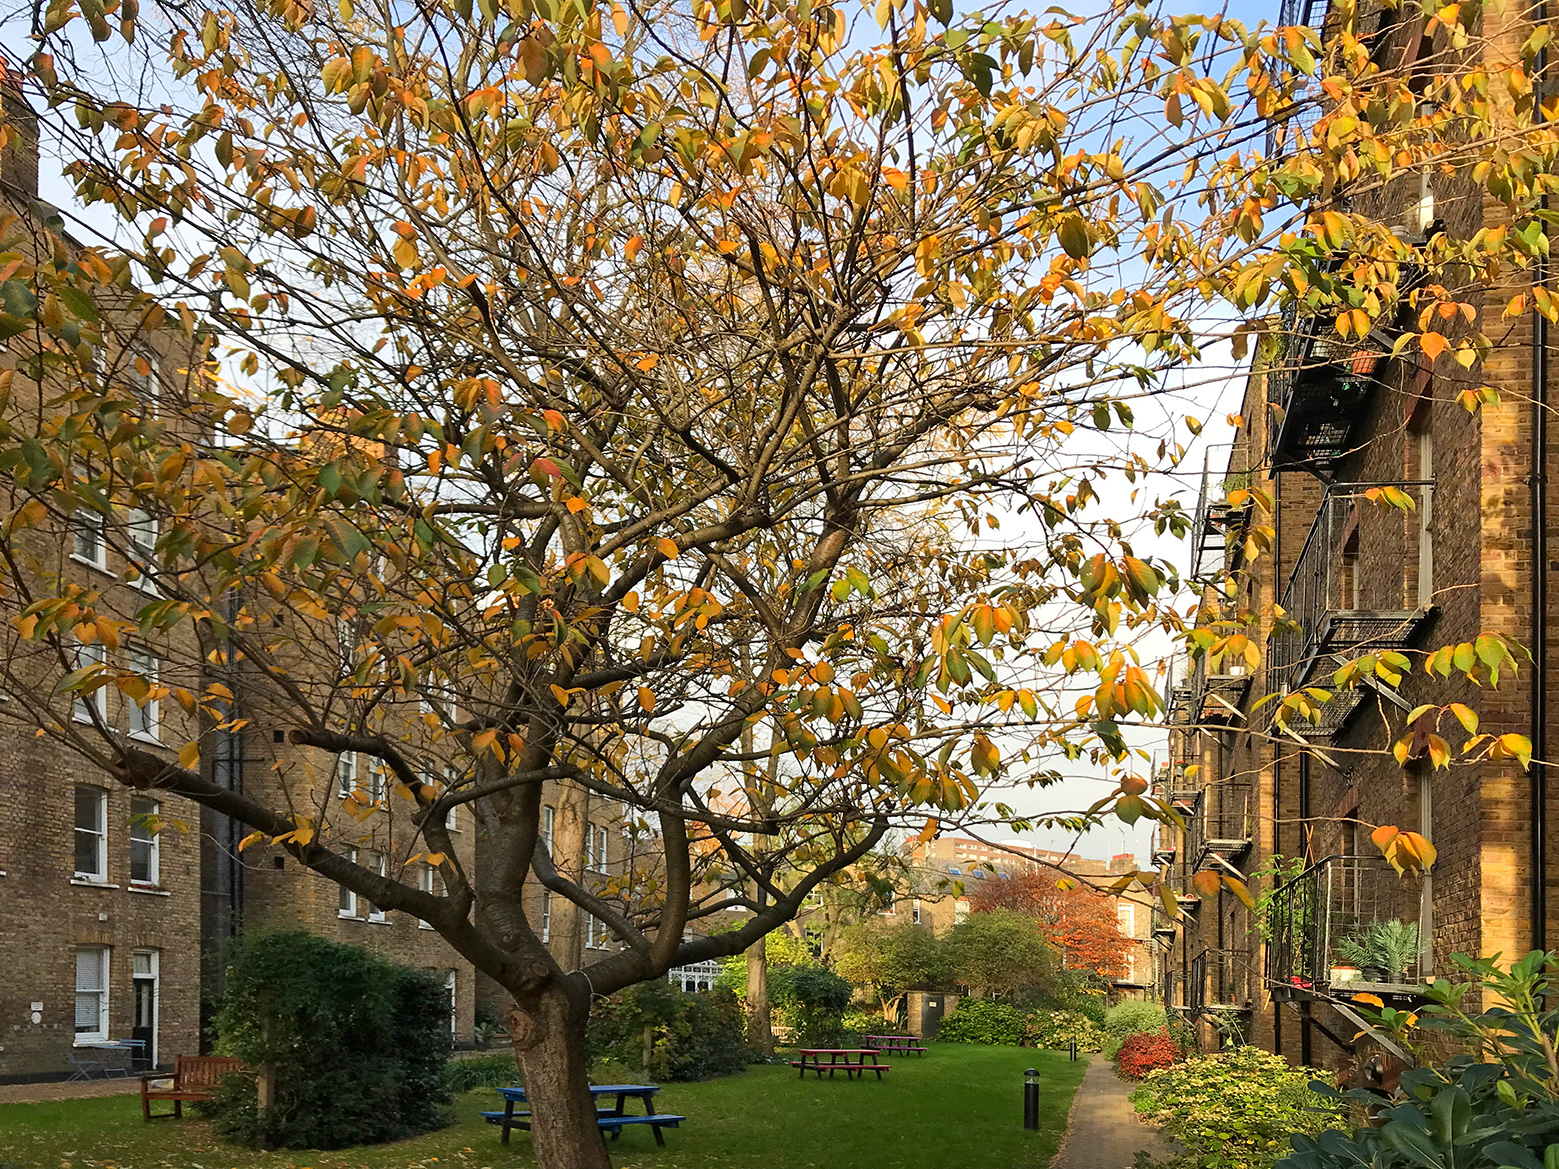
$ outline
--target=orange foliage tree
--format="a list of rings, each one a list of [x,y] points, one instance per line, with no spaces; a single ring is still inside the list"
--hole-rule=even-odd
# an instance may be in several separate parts
[[[1116,898],[1077,881],[1045,872],[1019,874],[1007,879],[981,882],[970,898],[971,912],[1009,909],[1033,918],[1049,942],[1059,951],[1066,969],[1085,970],[1107,980],[1122,977],[1128,973],[1127,956],[1134,943],[1119,931]]]

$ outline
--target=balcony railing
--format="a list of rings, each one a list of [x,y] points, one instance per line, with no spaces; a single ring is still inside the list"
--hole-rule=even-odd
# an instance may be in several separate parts
[[[1197,725],[1215,727],[1231,726],[1244,720],[1243,706],[1251,686],[1252,678],[1243,660],[1221,662],[1217,670],[1208,672],[1205,659],[1199,659],[1191,677],[1192,692],[1190,710]]]
[[[1421,883],[1414,878],[1398,877],[1383,857],[1335,856],[1314,864],[1274,891],[1268,906],[1266,977],[1274,995],[1335,994],[1409,994],[1423,982],[1425,938],[1421,931]]]
[[[1250,473],[1231,470],[1226,474],[1213,472],[1212,461],[1215,453],[1230,448],[1215,448],[1208,451],[1204,464],[1194,519],[1191,579],[1198,582],[1217,580],[1238,569],[1243,560],[1246,535],[1252,510],[1249,499],[1238,505],[1229,503],[1227,496],[1231,491],[1249,487]]]
[[[1341,653],[1399,649],[1409,645],[1431,613],[1428,605],[1407,608],[1409,559],[1427,573],[1420,551],[1409,546],[1427,539],[1422,529],[1433,494],[1432,480],[1390,483],[1335,483],[1327,490],[1280,600],[1290,626],[1276,629],[1268,642],[1268,667],[1274,693],[1303,686],[1325,658]],[[1410,502],[1410,511],[1390,505],[1393,494]],[[1407,524],[1415,530],[1409,539]]]
[[[1188,972],[1186,1005],[1194,1016],[1209,1010],[1236,1011],[1250,1010],[1252,1004],[1248,977],[1250,966],[1248,955],[1234,950],[1208,948],[1192,959]]]
[[[1247,781],[1225,778],[1210,783],[1199,795],[1197,814],[1197,864],[1213,853],[1231,861],[1250,848],[1255,826],[1254,790]]]

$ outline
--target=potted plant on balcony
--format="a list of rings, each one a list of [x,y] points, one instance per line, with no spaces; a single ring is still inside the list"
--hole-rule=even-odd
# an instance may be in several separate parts
[[[1369,925],[1340,941],[1337,954],[1347,963],[1356,965],[1359,971],[1354,977],[1369,983],[1405,983],[1409,981],[1408,972],[1420,950],[1421,940],[1418,924],[1393,919],[1373,920]],[[1338,978],[1339,972],[1352,970],[1351,966],[1333,967],[1333,983],[1351,981],[1353,978]]]

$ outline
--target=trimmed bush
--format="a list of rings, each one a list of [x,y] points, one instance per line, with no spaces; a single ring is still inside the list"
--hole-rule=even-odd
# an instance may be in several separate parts
[[[1189,1169],[1267,1169],[1288,1150],[1290,1134],[1316,1134],[1341,1121],[1344,1109],[1310,1089],[1309,1080],[1322,1074],[1306,1067],[1292,1067],[1283,1059],[1247,1045],[1210,1055],[1193,1056],[1184,1062],[1149,1072],[1131,1100],[1149,1122],[1163,1126],[1185,1151],[1174,1164]]]
[[[366,950],[329,941],[298,930],[248,935],[236,944],[216,1022],[219,1053],[238,1057],[248,1069],[270,1068],[274,1085],[274,1105],[260,1112],[253,1075],[228,1076],[208,1108],[215,1132],[234,1142],[256,1147],[325,1149],[398,1140],[448,1124],[450,1096],[443,1075],[451,1044],[446,990],[431,976],[393,963]]]
[[[960,999],[955,1011],[941,1020],[937,1038],[943,1041],[980,1044],[1017,1046],[1021,1044],[1024,1033],[1024,1017],[1016,1008],[1008,1004],[979,999]]]
[[[636,985],[595,1006],[587,1032],[587,1047],[591,1060],[610,1059],[631,1068],[644,1068],[644,1038],[647,1027],[652,1034],[648,1076],[655,1080],[692,1081],[743,1071],[748,1063],[743,1010],[733,994],[718,989],[707,994],[689,994],[661,979]]]
[[[1075,1039],[1079,1052],[1101,1052],[1107,1037],[1106,1032],[1081,1012],[1060,1010],[1048,1011],[1034,1011],[1025,1017],[1022,1042],[1026,1046],[1054,1049],[1067,1049]]]
[[[1180,1049],[1166,1028],[1156,1032],[1134,1032],[1123,1039],[1115,1060],[1118,1072],[1122,1077],[1133,1080],[1140,1079],[1154,1069],[1170,1067],[1179,1057]]]
[[[1161,1005],[1146,1001],[1128,1000],[1117,1004],[1106,1011],[1103,1020],[1104,1029],[1110,1036],[1123,1041],[1128,1035],[1138,1032],[1155,1032],[1167,1026],[1167,1013]]]

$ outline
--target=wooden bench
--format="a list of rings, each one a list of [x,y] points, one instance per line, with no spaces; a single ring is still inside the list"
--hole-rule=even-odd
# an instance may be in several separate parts
[[[209,1101],[215,1089],[226,1075],[242,1070],[241,1061],[232,1057],[178,1056],[173,1073],[159,1073],[142,1076],[141,1091],[144,1120],[172,1118],[181,1118],[183,1102]],[[173,1101],[173,1112],[154,1115],[150,1108],[154,1100]]]
[[[642,1124],[651,1125],[657,1144],[664,1147],[663,1128],[677,1128],[686,1116],[668,1114],[648,1115],[619,1115],[609,1111],[601,1111],[598,1115],[598,1127],[610,1133],[613,1139],[620,1137],[623,1125]],[[529,1130],[531,1112],[482,1111],[478,1114],[491,1124],[505,1126],[505,1137],[508,1127]]]

